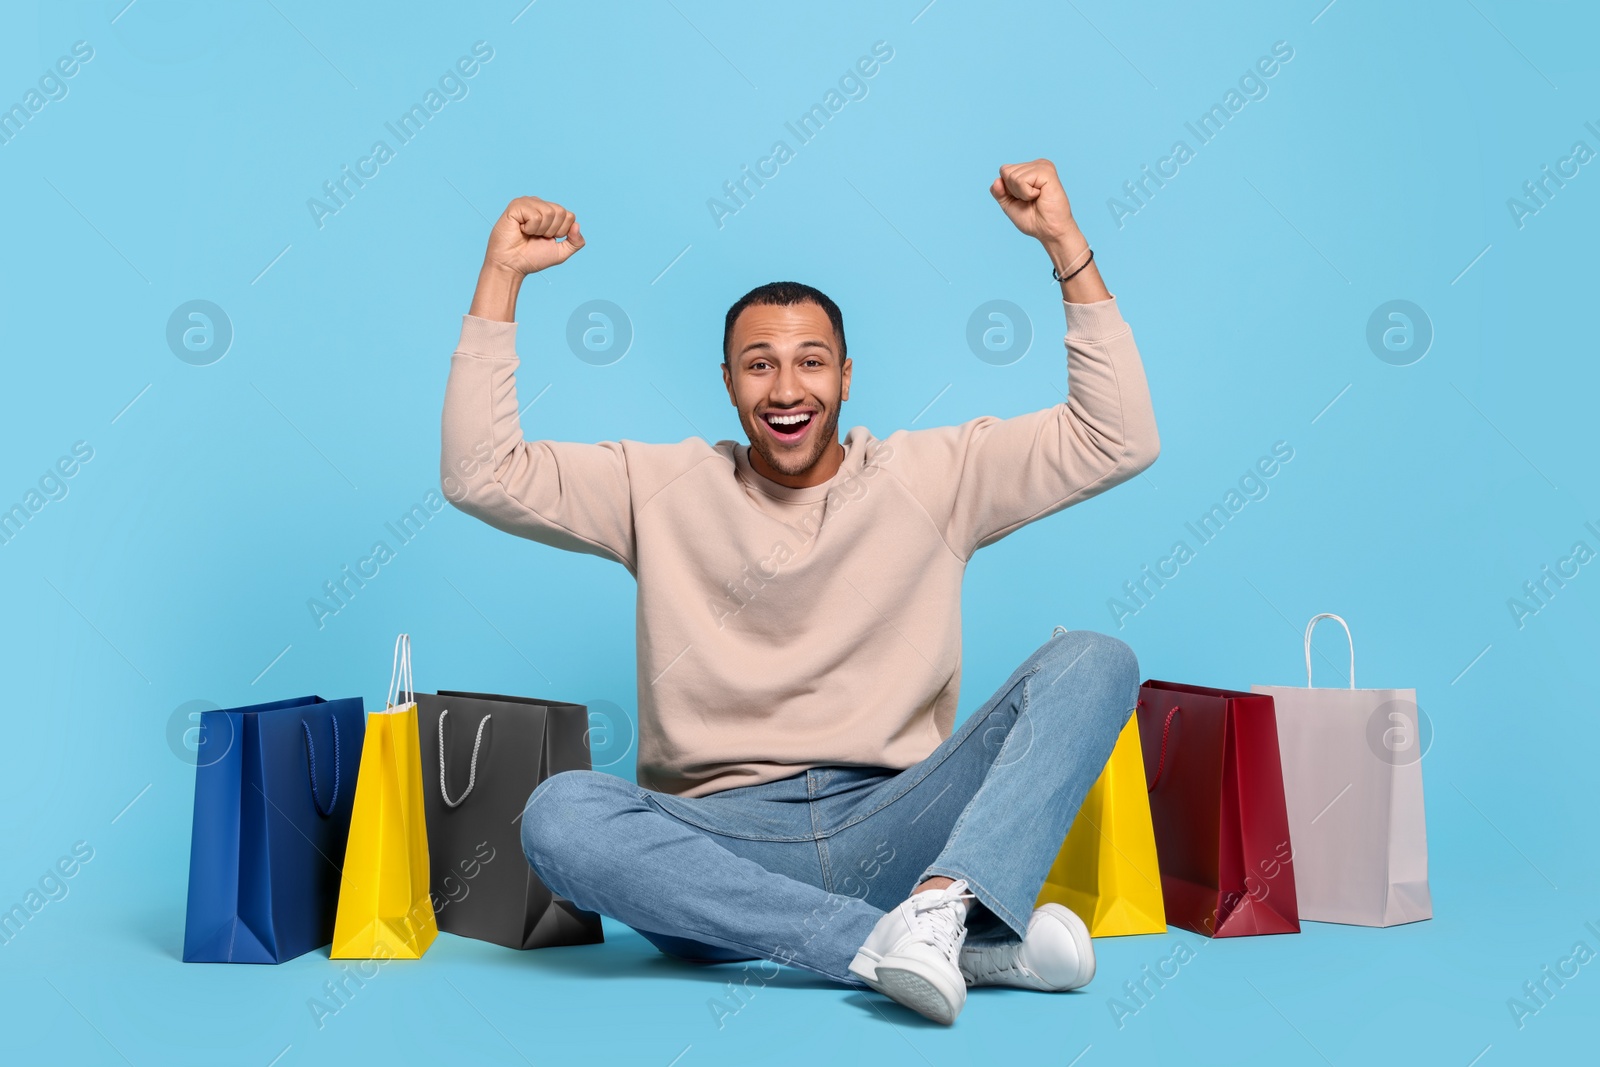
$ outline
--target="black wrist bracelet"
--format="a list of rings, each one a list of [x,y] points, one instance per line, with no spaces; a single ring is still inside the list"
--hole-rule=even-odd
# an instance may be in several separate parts
[[[1052,275],[1055,280],[1060,283],[1064,283],[1074,277],[1089,265],[1094,260],[1094,253],[1091,247],[1088,259],[1080,266],[1064,277],[1060,275],[1056,267],[1052,266]]]

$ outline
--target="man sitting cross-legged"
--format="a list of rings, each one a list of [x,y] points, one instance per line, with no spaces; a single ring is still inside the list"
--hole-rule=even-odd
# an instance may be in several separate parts
[[[1155,460],[1159,443],[1141,361],[1130,330],[1102,281],[1050,161],[1003,166],[990,191],[1013,224],[1045,246],[1064,298],[1069,399],[1028,414],[874,437],[863,427],[837,433],[853,370],[837,305],[812,287],[781,281],[750,291],[726,313],[722,380],[749,442],[580,443],[523,439],[516,388],[515,303],[523,277],[572,257],[585,243],[572,212],[533,197],[514,200],[496,224],[450,371],[443,417],[442,475],[454,505],[509,533],[622,563],[638,581],[639,784],[590,770],[557,773],[532,793],[521,823],[527,861],[556,894],[632,926],[666,953],[690,960],[770,959],[879,991],[939,1022],[953,1022],[972,984],[1000,984],[1055,991],[1080,987],[1094,974],[1093,950],[1083,922],[1062,906],[1032,907],[1056,852],[1136,703],[1139,669],[1127,645],[1098,633],[1060,630],[1027,657],[985,703],[955,730],[961,659],[960,591],[965,566],[977,549],[1132,477]]]

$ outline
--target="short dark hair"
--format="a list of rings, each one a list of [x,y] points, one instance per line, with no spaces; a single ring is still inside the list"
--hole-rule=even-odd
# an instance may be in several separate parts
[[[728,364],[732,333],[735,323],[742,311],[751,306],[791,306],[808,302],[818,306],[827,314],[838,341],[841,366],[847,354],[841,310],[833,300],[816,288],[799,282],[781,281],[767,283],[748,292],[732,305],[726,315],[724,339],[724,365]]]

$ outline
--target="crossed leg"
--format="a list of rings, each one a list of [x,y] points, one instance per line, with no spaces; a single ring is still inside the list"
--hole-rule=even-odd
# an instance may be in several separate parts
[[[521,825],[528,862],[551,889],[578,905],[627,923],[670,955],[709,962],[762,958],[805,968],[847,985],[862,985],[846,968],[880,917],[929,877],[963,878],[980,904],[969,929],[974,942],[1025,937],[1033,903],[1086,792],[1099,775],[1137,699],[1138,667],[1130,649],[1115,638],[1084,631],[1059,632],[1026,659],[1000,688],[926,759],[900,772],[855,768],[820,768],[777,782],[691,799],[656,793],[602,772],[567,771],[549,778],[530,797]]]

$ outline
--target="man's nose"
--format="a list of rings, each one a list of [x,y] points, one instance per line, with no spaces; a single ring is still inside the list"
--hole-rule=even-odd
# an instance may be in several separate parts
[[[798,374],[791,368],[780,368],[772,388],[772,401],[780,406],[789,406],[797,403],[805,397],[805,391],[800,382]]]

